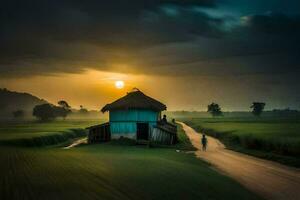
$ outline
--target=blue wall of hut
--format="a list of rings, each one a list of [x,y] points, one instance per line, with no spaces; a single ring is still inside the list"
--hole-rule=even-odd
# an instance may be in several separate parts
[[[156,125],[159,116],[159,112],[157,112],[150,110],[140,110],[134,109],[136,110],[126,110],[110,111],[109,116],[109,118],[111,133],[112,138],[118,138],[121,136],[127,137],[129,138],[136,139],[137,125],[138,121],[139,122],[149,123],[150,128]]]

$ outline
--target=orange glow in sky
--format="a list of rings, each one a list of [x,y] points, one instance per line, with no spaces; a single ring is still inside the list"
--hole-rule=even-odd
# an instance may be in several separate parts
[[[217,101],[222,106],[223,110],[230,109],[226,105],[232,105],[232,102],[239,101],[239,107],[233,108],[236,110],[241,110],[249,107],[249,103],[255,100],[252,94],[256,93],[255,98],[266,96],[265,90],[258,91],[254,89],[248,88],[246,94],[242,96],[240,95],[245,89],[238,78],[236,81],[223,77],[221,78],[205,76],[182,77],[163,76],[148,74],[119,73],[93,70],[89,69],[82,73],[74,74],[66,73],[44,76],[20,77],[14,78],[0,79],[0,85],[14,91],[25,92],[30,93],[51,103],[55,104],[60,100],[65,100],[74,108],[79,108],[79,104],[89,109],[100,110],[105,104],[110,103],[123,96],[134,88],[137,88],[146,94],[166,104],[169,110],[206,110],[206,106],[213,101]],[[251,77],[246,77],[251,83]],[[122,83],[117,81],[124,81]]]

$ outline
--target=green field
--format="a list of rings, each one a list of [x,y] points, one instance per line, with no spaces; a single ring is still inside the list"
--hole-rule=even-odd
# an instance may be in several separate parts
[[[187,154],[184,150],[194,149],[180,127],[179,132],[180,143],[173,148],[164,148],[158,147],[150,148],[146,146],[126,145],[115,142],[91,145],[84,145],[70,149],[63,149],[58,145],[34,147],[25,147],[17,144],[5,145],[0,145],[0,199],[260,199],[231,179],[216,172],[206,163],[198,159],[192,154]],[[38,137],[50,137],[54,135],[61,134],[69,129],[81,129],[96,122],[94,121],[67,121],[52,122],[48,124],[27,123],[16,126],[10,125],[6,127],[2,123],[0,136],[11,141],[25,139],[29,140]],[[175,151],[182,148],[180,152]]]
[[[295,119],[283,119],[261,118],[256,118],[251,118],[182,118],[181,120],[192,126],[196,130],[221,139],[229,148],[256,156],[273,160],[286,164],[300,167],[300,121]]]
[[[99,124],[105,122],[102,120],[55,120],[57,121],[49,122],[28,121],[22,122],[16,122],[12,121],[8,122],[0,122],[0,140],[10,140],[15,139],[28,138],[44,136],[51,135],[61,132],[68,131],[71,129],[84,129],[84,128],[92,125]]]
[[[0,144],[3,145],[29,146],[31,147],[38,146],[54,145],[59,143],[66,142],[70,140],[78,137],[82,137],[86,136],[86,127],[102,123],[105,121],[103,120],[80,120],[59,120],[51,122],[39,122],[35,121],[15,122],[12,121],[8,122],[0,122]]]

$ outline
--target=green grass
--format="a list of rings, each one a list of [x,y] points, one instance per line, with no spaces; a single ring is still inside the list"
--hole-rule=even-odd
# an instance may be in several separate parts
[[[56,121],[48,122],[27,121],[23,122],[1,122],[0,125],[0,140],[8,140],[24,138],[29,138],[41,136],[52,135],[53,133],[58,134],[56,133],[67,131],[70,129],[83,129],[89,126],[102,123],[105,122],[102,120],[54,120]]]
[[[278,119],[274,120],[269,118],[218,118],[215,119],[211,118],[184,118],[182,120],[191,126],[196,130],[221,139],[229,148],[256,156],[273,160],[289,165],[300,167],[300,120]]]
[[[150,148],[135,146],[122,146],[106,144],[100,144],[96,145],[88,145],[68,150],[59,149],[5,148],[0,148],[1,167],[0,174],[1,179],[0,186],[0,199],[259,199],[255,195],[249,192],[228,177],[219,174],[205,163],[195,158],[193,155],[182,152],[178,153],[173,149]]]
[[[259,199],[256,195],[250,192],[234,181],[210,168],[208,164],[198,159],[192,154],[188,154],[184,151],[176,152],[176,148],[188,151],[193,150],[192,145],[180,126],[178,128],[178,135],[180,143],[170,148],[165,148],[141,146],[132,145],[129,141],[113,141],[109,143],[86,145],[66,150],[58,146],[45,146],[52,143],[44,142],[53,139],[55,144],[63,141],[54,138],[63,136],[70,129],[79,130],[90,125],[101,123],[97,121],[79,121],[67,120],[47,123],[37,123],[33,122],[10,124],[1,124],[0,141],[8,141],[13,142],[8,146],[0,142],[0,199],[129,199]],[[21,145],[15,141],[32,142],[41,138],[38,143],[43,145]]]
[[[18,122],[0,123],[0,144],[3,145],[28,146],[28,147],[53,145],[69,141],[69,140],[80,137],[85,137],[87,133],[85,129],[86,127],[104,122],[100,120],[55,120],[57,121],[45,122],[28,121],[26,122]]]

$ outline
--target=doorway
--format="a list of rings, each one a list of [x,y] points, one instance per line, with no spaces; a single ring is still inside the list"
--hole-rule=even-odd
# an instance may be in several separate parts
[[[149,136],[149,124],[147,123],[137,123],[137,140],[148,140]]]

